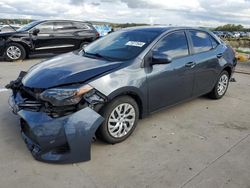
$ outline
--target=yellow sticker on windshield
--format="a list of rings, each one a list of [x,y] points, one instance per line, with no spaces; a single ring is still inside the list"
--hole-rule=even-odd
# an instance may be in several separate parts
[[[144,42],[134,41],[128,41],[125,45],[129,46],[142,47],[146,44]]]

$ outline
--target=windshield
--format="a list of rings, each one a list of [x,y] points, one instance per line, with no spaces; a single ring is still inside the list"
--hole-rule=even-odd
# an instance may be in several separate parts
[[[154,31],[136,30],[132,30],[134,31],[118,31],[110,34],[102,38],[101,38],[87,46],[84,50],[85,51],[85,55],[91,54],[92,55],[97,55],[100,57],[105,57],[110,59],[119,60],[128,60],[132,59],[136,57],[159,35],[159,33]]]
[[[25,25],[16,31],[26,31],[32,28],[41,22],[37,21],[34,21],[32,22],[28,23],[30,24]]]

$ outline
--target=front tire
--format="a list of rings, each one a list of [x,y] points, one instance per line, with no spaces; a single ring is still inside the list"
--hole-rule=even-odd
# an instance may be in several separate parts
[[[215,86],[211,92],[209,93],[209,97],[213,99],[218,99],[222,98],[225,94],[228,88],[229,82],[229,73],[227,71],[223,71],[220,75],[218,80]]]
[[[14,61],[21,60],[25,59],[26,55],[26,53],[25,49],[21,44],[15,43],[11,43],[7,45],[5,49],[5,59],[8,61]]]
[[[139,109],[137,104],[135,100],[132,98],[128,96],[122,96],[116,98],[112,101],[105,107],[101,110],[101,114],[105,119],[103,123],[99,128],[97,132],[97,136],[107,143],[113,144],[121,142],[128,138],[131,135],[135,128],[137,124],[139,117]]]

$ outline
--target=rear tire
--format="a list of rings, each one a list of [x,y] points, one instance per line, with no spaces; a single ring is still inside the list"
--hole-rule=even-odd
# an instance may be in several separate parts
[[[139,109],[137,104],[136,101],[132,98],[128,96],[122,96],[116,98],[108,104],[100,111],[100,114],[104,117],[104,121],[97,131],[97,136],[107,143],[113,144],[121,142],[128,138],[131,135],[135,128],[137,124],[139,117]]]
[[[209,97],[213,99],[218,99],[222,98],[225,94],[228,88],[229,82],[229,74],[228,72],[224,70],[220,75],[216,84],[212,91],[208,94]]]
[[[21,60],[25,59],[26,55],[26,53],[25,49],[21,44],[15,43],[10,43],[6,46],[5,51],[5,59],[8,61],[14,61]]]
[[[80,49],[79,47],[80,51],[84,46],[89,44],[89,42],[83,42],[80,44]]]

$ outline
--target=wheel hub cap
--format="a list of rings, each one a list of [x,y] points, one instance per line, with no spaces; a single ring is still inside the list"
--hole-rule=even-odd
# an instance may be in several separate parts
[[[227,75],[224,74],[220,77],[217,89],[217,91],[220,96],[224,94],[227,88],[228,84],[228,79]]]
[[[16,46],[11,46],[7,48],[7,56],[12,59],[15,60],[20,58],[21,54],[21,50]]]
[[[108,130],[110,134],[110,135],[116,138],[120,138],[126,135],[132,128],[135,122],[135,110],[133,106],[127,103],[123,103],[123,104],[118,105],[111,113],[108,120]]]

